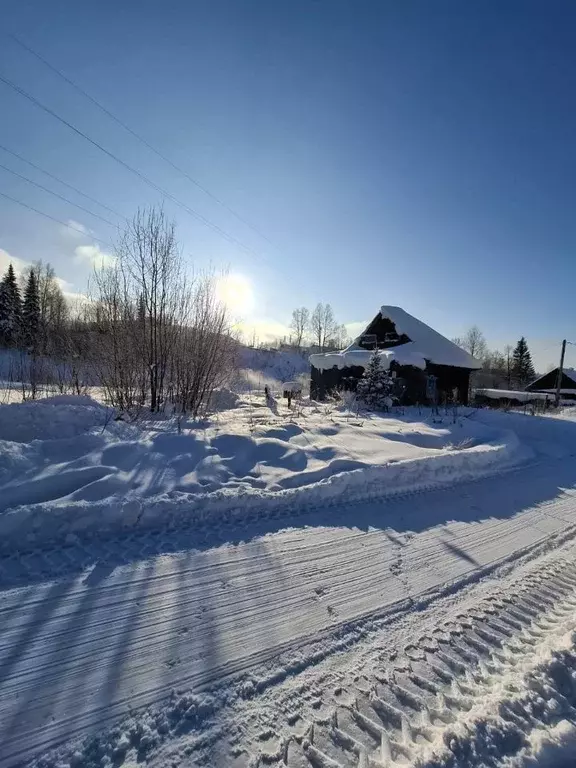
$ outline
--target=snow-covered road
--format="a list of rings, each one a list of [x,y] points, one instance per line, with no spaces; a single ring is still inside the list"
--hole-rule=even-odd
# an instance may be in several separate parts
[[[431,597],[526,552],[551,536],[550,543],[572,538],[576,531],[576,472],[571,458],[541,463],[471,483],[378,503],[328,508],[306,516],[306,527],[278,531],[274,519],[255,522],[252,529],[211,531],[209,535],[186,533],[133,536],[123,541],[75,549],[71,546],[26,563],[23,585],[0,592],[0,766],[20,765],[66,740],[94,733],[138,707],[156,703],[175,689],[199,691],[225,678],[266,667],[269,680],[283,678],[282,654],[299,652],[300,668],[318,657],[318,643],[326,656],[338,648],[343,629],[422,606]],[[0,572],[7,582],[14,577],[15,560],[0,561]]]

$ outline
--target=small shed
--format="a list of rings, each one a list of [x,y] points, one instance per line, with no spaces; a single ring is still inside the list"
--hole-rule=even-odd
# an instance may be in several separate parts
[[[524,388],[528,392],[546,393],[555,395],[557,388],[559,368],[557,367],[542,376]],[[576,400],[576,370],[571,368],[564,368],[562,374],[560,393],[562,400]]]
[[[380,358],[382,368],[388,370],[401,384],[402,400],[407,403],[426,402],[433,399],[437,402],[457,400],[466,404],[468,397],[470,372],[481,367],[481,363],[448,339],[399,307],[384,306],[359,337],[347,348],[339,352],[311,355],[311,395],[313,399],[323,400],[332,390],[354,390],[375,351]]]

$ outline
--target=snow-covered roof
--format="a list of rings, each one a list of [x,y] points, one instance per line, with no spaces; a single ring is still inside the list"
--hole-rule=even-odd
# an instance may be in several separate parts
[[[536,400],[551,400],[550,395],[545,393],[528,392],[524,391],[506,390],[483,388],[473,390],[475,395],[484,397],[495,400],[515,400],[519,402],[528,402]]]
[[[367,368],[374,351],[360,348],[355,342],[346,349],[340,352],[336,352],[310,355],[310,364],[321,371],[335,367],[340,369],[351,366]],[[409,365],[423,369],[426,367],[426,360],[414,349],[414,344],[411,342],[392,348],[376,350],[383,370],[388,370],[393,361],[402,366]]]
[[[393,360],[400,365],[410,365],[424,369],[427,361],[435,364],[470,369],[477,369],[481,367],[481,363],[451,341],[399,307],[391,306],[381,306],[380,315],[392,321],[399,336],[404,335],[409,338],[410,342],[378,351],[383,369],[388,368]],[[357,338],[351,346],[341,352],[310,355],[310,361],[313,366],[321,370],[337,367],[358,366],[366,367],[373,352],[359,347]]]
[[[381,306],[381,317],[390,319],[394,324],[398,334],[404,334],[409,337],[420,354],[428,361],[435,364],[474,369],[481,368],[481,363],[464,350],[436,331],[401,308],[393,306]]]

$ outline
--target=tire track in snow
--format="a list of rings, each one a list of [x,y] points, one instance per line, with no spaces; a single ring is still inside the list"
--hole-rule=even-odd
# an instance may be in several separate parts
[[[409,609],[419,609],[444,590],[459,589],[508,559],[512,564],[521,554],[574,535],[576,507],[572,493],[557,492],[567,473],[563,465],[555,476],[548,466],[520,475],[531,488],[513,487],[518,498],[498,497],[509,492],[509,479],[503,477],[369,507],[359,505],[313,519],[317,527],[289,530],[230,546],[190,551],[115,567],[112,557],[82,576],[0,593],[0,765],[14,766],[63,742],[124,718],[128,710],[157,704],[175,688],[203,691],[230,677],[245,675],[267,663],[273,668],[254,688],[258,691],[336,651],[344,639],[364,636],[374,622]],[[304,649],[295,666],[275,671],[273,659],[288,651],[296,657]],[[398,548],[389,537],[403,538],[401,583],[390,569],[398,560]],[[318,654],[307,655],[306,649],[313,641],[324,644]],[[183,544],[181,531],[172,534],[174,545]],[[322,696],[318,696],[320,714],[324,711]],[[109,552],[116,551],[114,543],[106,543]],[[456,520],[446,521],[447,508]],[[143,545],[155,551],[149,538]],[[407,590],[413,602],[406,604]],[[326,591],[319,600],[318,588]]]
[[[253,766],[280,765],[290,768],[349,768],[391,768],[398,765],[469,767],[499,765],[499,758],[526,751],[532,730],[557,724],[576,711],[576,684],[569,675],[576,658],[576,565],[564,560],[533,575],[519,591],[490,598],[454,623],[438,629],[435,637],[423,637],[405,649],[405,657],[392,668],[374,672],[370,680],[360,675],[352,685],[332,697],[332,706],[325,706],[322,716],[282,740],[274,752],[260,752]]]

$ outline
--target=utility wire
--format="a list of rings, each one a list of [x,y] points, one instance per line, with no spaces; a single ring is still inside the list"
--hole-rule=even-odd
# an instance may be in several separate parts
[[[118,217],[124,220],[126,218],[116,211],[61,179],[37,165],[28,160],[21,155],[0,144],[0,149],[11,155],[66,187],[78,194],[82,196]]]
[[[113,247],[111,244],[98,238],[91,234],[89,235],[83,230],[37,209],[5,193],[0,191],[0,196],[1,196],[25,208],[66,227],[72,230],[79,232],[85,236],[97,241],[109,248]]]
[[[99,219],[111,226],[116,226],[114,223],[98,214],[93,212],[86,208],[53,191],[17,172],[7,167],[0,163],[0,168],[29,183],[44,191],[69,204],[78,208],[86,213]]]
[[[203,216],[155,183],[144,174],[127,163],[55,112],[26,91],[0,74],[0,81],[27,99],[36,106],[53,117],[115,161],[135,175],[166,198],[172,201],[208,227],[217,232],[225,239],[258,258],[262,258],[258,253]]]
[[[28,45],[11,33],[7,32],[7,36],[40,61],[53,72],[86,98],[110,118],[175,170],[191,182],[196,187],[248,227],[260,237],[274,247],[277,247],[261,231],[240,215],[223,201],[205,187],[187,172],[176,164],[139,134],[131,128],[80,86]]]

